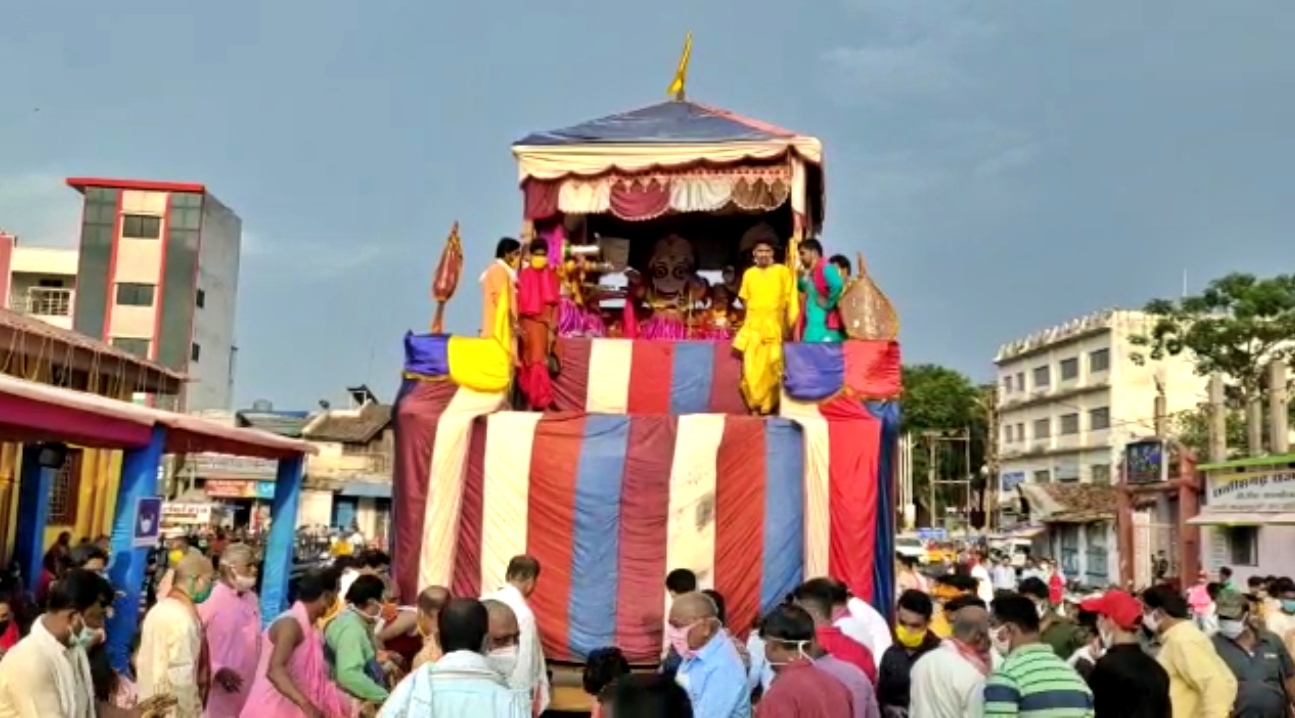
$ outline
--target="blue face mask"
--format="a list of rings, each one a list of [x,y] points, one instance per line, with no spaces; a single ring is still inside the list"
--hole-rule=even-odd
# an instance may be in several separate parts
[[[1295,614],[1295,600],[1287,599],[1283,599],[1281,602],[1282,611],[1286,613]]]

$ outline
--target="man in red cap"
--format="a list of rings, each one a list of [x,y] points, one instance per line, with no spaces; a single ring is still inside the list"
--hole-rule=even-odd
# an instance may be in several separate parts
[[[1080,609],[1097,614],[1097,625],[1104,652],[1097,661],[1089,678],[1089,684],[1093,694],[1095,718],[1118,716],[1128,718],[1168,718],[1172,713],[1169,691],[1170,681],[1167,672],[1156,660],[1143,651],[1139,638],[1142,621],[1142,605],[1136,598],[1122,591],[1112,590],[1100,596],[1082,601]]]

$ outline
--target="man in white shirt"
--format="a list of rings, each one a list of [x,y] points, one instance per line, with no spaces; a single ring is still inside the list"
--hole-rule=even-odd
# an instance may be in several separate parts
[[[454,598],[447,601],[438,614],[438,633],[445,655],[435,662],[425,664],[401,681],[381,709],[377,718],[396,718],[470,716],[474,718],[530,718],[532,709],[531,693],[511,689],[482,653],[488,634],[488,611],[483,603],[474,599]]]
[[[1007,555],[1002,555],[990,571],[993,587],[997,591],[1015,591],[1017,587],[1017,578],[1015,570],[1010,563],[1010,559]]]
[[[977,550],[972,553],[970,575],[977,580],[976,595],[987,604],[993,600],[994,594],[993,583],[989,571],[986,566],[986,556],[983,551]]]
[[[516,665],[511,675],[507,677],[509,686],[514,690],[527,691],[532,698],[535,716],[542,714],[548,707],[551,693],[545,660],[536,618],[527,601],[536,588],[541,567],[536,558],[526,555],[512,557],[507,568],[505,578],[507,586],[483,598],[506,604],[515,614],[518,626]]]
[[[990,649],[989,613],[978,597],[964,596],[952,600],[946,605],[953,636],[915,662],[911,672],[910,718],[980,718],[983,714],[983,693],[986,679],[992,668],[985,659]]]
[[[868,648],[874,657],[880,657],[894,643],[890,625],[876,609],[866,602],[851,594],[845,584],[835,579],[828,579],[833,585],[833,610],[832,617],[833,625],[850,638]]]
[[[214,586],[214,570],[210,560],[200,554],[186,556],[174,567],[174,585],[169,595],[162,597],[146,614],[140,629],[140,644],[137,659],[137,691],[142,700],[158,695],[172,695],[177,701],[175,718],[197,718],[203,714],[203,695],[209,666],[204,664],[204,638],[201,620],[197,607],[209,598]]]
[[[64,578],[52,585],[47,601],[47,611],[35,621],[28,636],[19,641],[0,661],[0,718],[92,718],[95,714],[91,674],[86,652],[96,630],[103,628],[106,614],[106,602],[111,600],[113,592],[107,581],[91,571],[73,570]]]

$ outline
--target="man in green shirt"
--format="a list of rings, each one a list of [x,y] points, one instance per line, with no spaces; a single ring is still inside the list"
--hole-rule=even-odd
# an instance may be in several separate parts
[[[1060,659],[1069,660],[1086,642],[1083,629],[1076,624],[1060,616],[1050,602],[1048,586],[1040,578],[1032,577],[1021,581],[1019,588],[1019,593],[1034,602],[1040,622],[1041,641],[1051,647]]]
[[[984,688],[984,718],[1094,718],[1093,694],[1079,674],[1040,640],[1040,622],[1034,602],[1024,595],[1007,595],[994,599],[991,605],[990,634],[995,651],[1006,657],[989,677]]]
[[[384,674],[378,662],[373,632],[375,623],[380,613],[385,586],[383,580],[375,575],[360,575],[350,586],[346,595],[346,608],[327,624],[324,636],[334,681],[348,694],[363,701],[382,704],[390,693],[382,682]]]

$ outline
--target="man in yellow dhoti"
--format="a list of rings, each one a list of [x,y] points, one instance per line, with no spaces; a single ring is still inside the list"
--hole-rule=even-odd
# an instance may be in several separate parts
[[[777,404],[783,367],[783,341],[788,329],[797,322],[799,311],[795,276],[786,265],[774,263],[774,248],[778,238],[775,231],[768,224],[760,223],[744,234],[742,245],[752,245],[754,264],[743,273],[739,293],[745,312],[744,322],[734,339],[733,347],[743,355],[741,390],[748,407],[756,414],[770,414]]]

